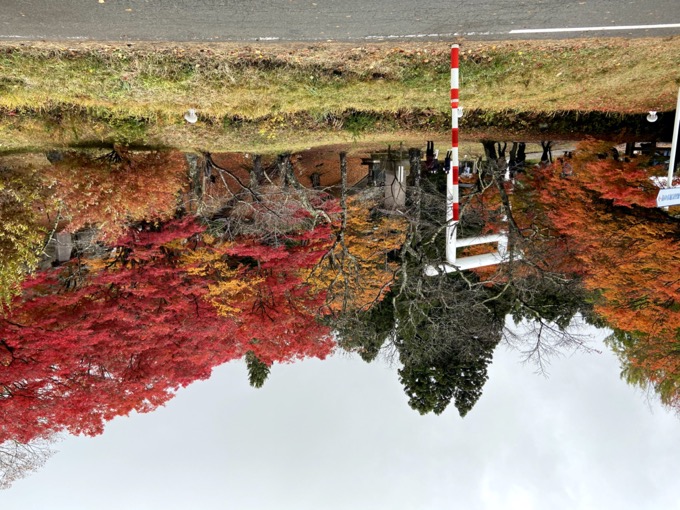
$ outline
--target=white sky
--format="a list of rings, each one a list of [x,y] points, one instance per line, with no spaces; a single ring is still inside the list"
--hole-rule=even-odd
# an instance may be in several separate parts
[[[58,445],[60,452],[40,471],[0,494],[0,510],[75,510],[352,509],[493,509],[608,510],[680,509],[676,478],[680,468],[680,420],[620,381],[618,362],[605,348],[602,354],[578,354],[553,361],[549,379],[534,374],[533,367],[519,364],[518,353],[498,348],[483,397],[463,421],[459,418],[453,405],[443,415],[422,417],[408,407],[394,367],[341,356],[326,361],[310,360],[292,365],[276,366],[261,390],[249,388],[244,363],[232,363],[216,369],[210,381],[195,383],[157,412],[113,420],[102,437],[68,439]]]

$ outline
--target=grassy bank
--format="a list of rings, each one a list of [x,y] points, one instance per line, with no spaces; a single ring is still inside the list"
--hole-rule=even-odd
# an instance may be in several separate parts
[[[448,125],[449,49],[448,43],[352,45],[273,45],[251,46],[220,44],[157,45],[153,44],[15,44],[0,44],[0,150],[119,141],[179,147],[273,152],[359,139],[382,141],[439,132]],[[550,115],[566,111],[596,111],[618,113],[640,113],[650,109],[665,111],[673,109],[680,78],[680,37],[661,39],[620,39],[479,43],[461,43],[461,102],[467,109],[479,112],[532,112]],[[182,115],[191,106],[199,111],[199,122],[192,126],[183,122]]]

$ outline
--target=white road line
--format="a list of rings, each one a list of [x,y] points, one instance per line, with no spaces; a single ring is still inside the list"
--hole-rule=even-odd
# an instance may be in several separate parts
[[[24,39],[30,41],[36,41],[47,40],[47,36],[43,35],[29,35],[31,36],[23,35],[0,35],[0,40],[5,39]],[[80,36],[68,36],[60,38],[63,40],[85,40],[89,39],[88,37]]]
[[[680,23],[672,24],[642,25],[614,26],[582,27],[527,29],[518,29],[507,31],[481,31],[442,33],[391,35],[374,35],[360,36],[355,39],[369,40],[422,39],[428,38],[435,39],[445,39],[455,37],[482,36],[496,36],[522,34],[555,33],[566,32],[587,32],[621,30],[643,30],[671,28],[680,28]],[[241,39],[248,41],[329,41],[336,39],[329,39],[325,37],[312,37],[297,39],[283,37],[269,36],[267,37],[256,37]],[[0,35],[0,40],[7,39],[18,39],[37,40],[48,39],[43,35],[26,36],[22,35]],[[67,36],[60,39],[73,40],[91,40],[91,37],[75,36]],[[239,39],[225,39],[226,41]],[[194,40],[203,40],[198,38]]]
[[[641,25],[617,26],[582,27],[564,28],[554,28],[532,29],[518,29],[509,31],[509,34],[520,34],[543,33],[576,32],[599,31],[624,30],[639,30],[652,29],[675,28],[680,28],[680,23],[673,24]]]
[[[393,35],[371,35],[361,37],[368,40],[391,39],[404,39],[427,38],[440,38],[438,39],[464,36],[487,35],[501,35],[508,34],[508,32],[494,32],[489,31],[485,32],[465,32],[443,33],[419,34]]]
[[[445,34],[418,34],[396,35],[370,35],[362,37],[365,39],[401,39],[424,38],[434,38],[451,37],[456,34],[450,33]]]

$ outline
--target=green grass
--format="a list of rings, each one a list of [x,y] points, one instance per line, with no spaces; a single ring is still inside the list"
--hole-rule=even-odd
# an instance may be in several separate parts
[[[210,45],[95,44],[69,45],[39,43],[28,45],[0,44],[0,151],[22,148],[120,142],[184,148],[273,151],[357,140],[378,140],[402,132],[440,132],[448,126],[449,44],[315,45],[268,46]],[[673,109],[680,77],[680,37],[663,39],[576,40],[461,44],[461,105],[493,118],[504,112],[532,112],[593,111],[625,113]],[[197,108],[201,120],[194,126],[187,125],[182,117],[187,108]]]

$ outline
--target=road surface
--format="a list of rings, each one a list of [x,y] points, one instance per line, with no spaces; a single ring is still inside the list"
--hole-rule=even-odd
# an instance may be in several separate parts
[[[416,2],[409,0],[0,0],[0,40],[81,40],[210,41],[293,41],[449,40],[460,36],[470,39],[496,39],[591,36],[619,36],[630,37],[680,35],[680,0],[420,0]]]

